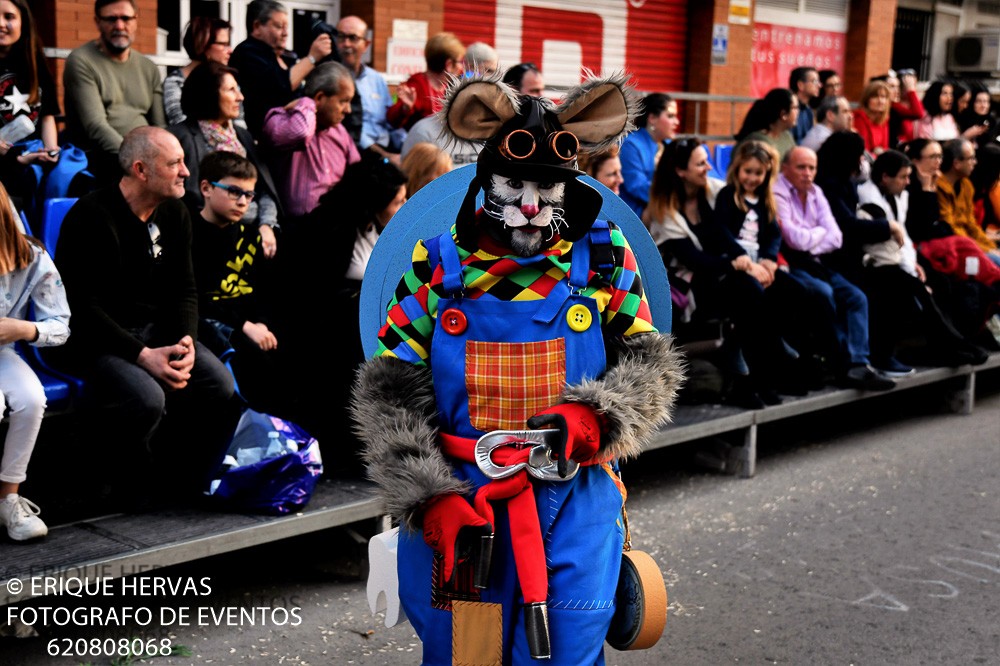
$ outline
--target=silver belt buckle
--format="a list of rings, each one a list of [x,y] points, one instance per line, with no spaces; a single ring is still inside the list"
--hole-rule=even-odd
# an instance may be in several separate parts
[[[487,433],[478,440],[475,449],[475,459],[477,465],[484,475],[491,479],[502,479],[510,477],[524,469],[535,478],[547,481],[568,481],[578,473],[579,464],[572,460],[568,461],[566,477],[559,477],[558,464],[551,454],[551,444],[557,441],[561,433],[555,429],[542,430],[498,430]],[[528,461],[509,466],[499,466],[492,461],[492,452],[498,448],[512,445],[531,446]]]

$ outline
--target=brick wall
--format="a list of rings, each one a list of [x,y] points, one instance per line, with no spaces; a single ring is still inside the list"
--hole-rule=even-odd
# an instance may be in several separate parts
[[[374,5],[373,20],[368,23],[374,31],[374,47],[373,65],[376,70],[384,71],[386,66],[386,56],[387,40],[392,34],[392,19],[402,19],[428,21],[428,37],[442,31],[444,22],[444,0],[375,0],[371,2],[356,2],[362,5]]]
[[[689,19],[690,39],[688,81],[690,91],[721,95],[747,96],[750,90],[752,27],[728,23],[729,0],[713,0],[689,4]],[[684,131],[712,134],[729,134],[738,129],[748,105],[740,104],[735,108],[736,128],[731,129],[733,109],[730,104],[722,102],[702,103],[700,127],[694,127],[695,103],[687,102],[684,109]],[[711,65],[712,32],[714,24],[727,24],[729,33],[727,65]]]
[[[46,40],[44,45],[64,49],[72,49],[98,37],[98,30],[94,20],[94,0],[45,0],[40,6],[40,13],[39,25],[45,20],[45,26],[41,31]],[[137,34],[133,46],[141,52],[148,54],[156,54],[157,0],[137,0],[138,19]],[[64,91],[62,80],[65,60],[58,59],[48,62],[55,79],[61,108]]]
[[[891,64],[894,30],[897,5],[897,0],[852,0],[850,5],[849,23],[847,35],[844,81],[844,95],[853,101],[859,99],[867,80],[873,76],[885,73]]]

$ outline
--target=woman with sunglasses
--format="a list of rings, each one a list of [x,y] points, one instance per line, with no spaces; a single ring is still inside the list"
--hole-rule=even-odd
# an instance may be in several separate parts
[[[190,63],[169,73],[163,82],[163,99],[167,123],[171,125],[183,122],[187,117],[181,107],[182,92],[185,81],[198,65],[210,61],[228,65],[232,53],[231,40],[231,26],[229,22],[222,19],[198,16],[193,18],[187,27],[183,39],[183,47],[191,59]],[[240,117],[242,119],[242,104]]]
[[[192,174],[185,181],[185,201],[193,212],[200,211],[204,202],[199,187],[199,164],[208,152],[220,150],[236,153],[250,160],[258,171],[255,204],[249,207],[245,219],[256,221],[260,228],[265,258],[272,258],[278,249],[275,232],[281,212],[275,186],[269,170],[256,153],[254,140],[246,129],[233,123],[240,115],[243,96],[235,78],[235,70],[211,60],[195,68],[188,77],[183,88],[181,106],[188,119],[167,129],[179,139],[184,152],[185,165]]]
[[[775,391],[772,381],[793,372],[794,358],[786,351],[777,328],[782,314],[773,299],[764,297],[773,278],[768,270],[752,259],[714,214],[715,197],[725,184],[708,176],[710,168],[706,149],[696,139],[686,138],[668,143],[656,169],[644,220],[670,269],[672,284],[679,286],[687,282],[694,307],[684,315],[697,321],[728,320],[733,324],[735,340],[750,372],[746,375],[737,364],[723,370],[728,376],[726,402],[750,409],[759,409],[768,404],[778,404],[782,401]]]

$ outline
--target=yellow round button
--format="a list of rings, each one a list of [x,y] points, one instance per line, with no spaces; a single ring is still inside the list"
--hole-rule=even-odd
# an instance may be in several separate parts
[[[591,326],[592,320],[592,315],[589,309],[585,305],[577,304],[570,307],[567,313],[567,321],[571,330],[578,332],[586,331]]]

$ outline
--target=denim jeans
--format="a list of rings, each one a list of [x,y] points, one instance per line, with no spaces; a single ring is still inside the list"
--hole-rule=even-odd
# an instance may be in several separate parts
[[[868,301],[863,292],[840,274],[829,270],[829,280],[822,280],[801,269],[793,269],[790,273],[811,292],[822,295],[833,309],[841,352],[847,365],[867,364],[869,360],[869,342]]]

